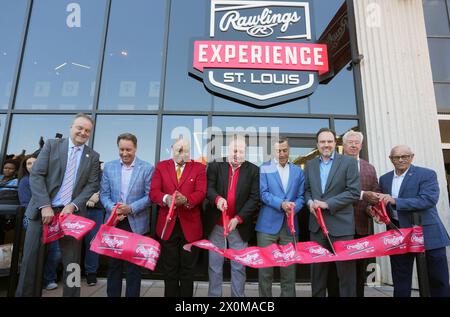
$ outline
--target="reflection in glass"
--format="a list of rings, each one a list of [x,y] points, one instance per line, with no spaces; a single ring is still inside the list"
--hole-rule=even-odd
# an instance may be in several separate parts
[[[122,133],[132,133],[137,137],[138,143],[137,156],[142,160],[155,164],[155,157],[157,120],[157,116],[139,115],[97,115],[94,139],[94,148],[100,155],[100,160],[106,162],[117,159],[119,159],[117,145],[117,137]]]
[[[161,143],[160,160],[165,160],[172,157],[171,147],[175,140],[181,137],[189,140],[191,145],[191,159],[198,161],[205,161],[207,154],[207,141],[208,137],[207,132],[207,117],[181,116],[164,116],[162,128]]]
[[[353,72],[349,71],[344,68],[326,85],[319,85],[314,94],[310,96],[311,104],[311,113],[318,114],[334,114],[353,115],[357,115],[357,112],[353,76]]]
[[[64,138],[70,135],[69,129],[74,117],[73,115],[14,115],[12,122],[6,154],[21,154],[24,149],[26,154],[30,154],[39,149],[39,141],[42,136],[46,140],[55,138],[56,133],[62,134]]]
[[[234,131],[239,131],[242,127],[244,131],[253,132],[260,132],[267,131],[267,133],[273,133],[278,132],[284,134],[315,134],[321,127],[329,127],[329,121],[326,119],[316,119],[294,118],[283,118],[247,117],[239,117],[217,116],[213,118],[212,125],[219,128],[225,132],[228,131],[231,133]]]
[[[446,4],[446,0],[423,0],[423,4],[427,35],[432,36],[446,36],[450,35],[450,29],[449,18]]]
[[[5,131],[6,119],[6,115],[0,115],[0,142],[4,141],[3,140],[3,138]]]
[[[78,0],[74,2],[70,0],[41,0],[33,2],[32,13],[23,62],[15,108],[20,109],[88,109],[92,108],[100,49],[101,39],[105,16],[106,0]]]
[[[165,21],[165,14],[166,0],[136,0],[132,1],[126,0],[113,0],[111,7],[101,86],[99,109],[132,110],[157,110],[159,106],[161,72],[163,51],[163,40]]]
[[[209,16],[209,10],[210,2],[203,0],[172,0],[171,5],[170,30],[168,48],[164,108],[166,110],[179,110],[190,111],[194,110],[209,111],[211,108],[211,96],[205,88],[202,82],[187,75],[192,61],[190,60],[191,52],[191,43],[194,38],[206,38],[207,32],[207,20],[205,17]]]
[[[450,39],[442,38],[429,38],[428,42],[430,57],[432,67],[433,79],[435,81],[443,81],[450,82]]]
[[[335,127],[335,131],[338,136],[341,135],[346,134],[344,133],[351,129],[356,129],[354,128],[358,127],[358,120],[336,120],[334,121]]]
[[[437,107],[439,112],[443,112],[448,113],[450,112],[450,83],[446,84],[436,84],[435,82],[434,87],[435,92]]]
[[[13,78],[19,55],[20,44],[25,20],[27,4],[27,0],[5,1],[1,0],[0,3],[0,65],[0,109],[7,109],[11,94]]]

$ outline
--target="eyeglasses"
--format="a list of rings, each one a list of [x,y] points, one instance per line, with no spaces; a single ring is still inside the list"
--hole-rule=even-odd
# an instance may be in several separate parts
[[[390,156],[391,160],[395,161],[399,161],[401,160],[403,161],[408,160],[413,156],[411,155],[404,155],[400,156]]]

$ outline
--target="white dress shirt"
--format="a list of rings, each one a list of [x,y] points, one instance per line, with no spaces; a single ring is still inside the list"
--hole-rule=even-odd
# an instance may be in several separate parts
[[[285,193],[287,192],[289,179],[289,174],[290,170],[289,163],[287,162],[284,167],[275,159],[274,159],[279,175],[281,179],[283,188]]]
[[[406,175],[409,170],[409,167],[404,173],[399,176],[394,172],[394,174],[392,183],[391,194],[392,198],[396,199],[398,198],[400,189],[403,181]],[[396,210],[394,208],[393,211],[393,218],[397,220],[398,220],[398,215]]]
[[[126,203],[128,193],[128,189],[132,174],[133,170],[135,166],[135,159],[134,159],[130,166],[125,165],[121,159],[120,162],[122,166],[121,173],[121,192],[120,194],[121,200],[125,205]]]

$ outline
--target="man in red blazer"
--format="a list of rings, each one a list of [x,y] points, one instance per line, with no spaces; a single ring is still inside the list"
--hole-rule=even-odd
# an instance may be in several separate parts
[[[193,282],[194,270],[198,256],[198,249],[194,248],[191,253],[182,249],[184,245],[201,239],[203,235],[200,207],[206,195],[206,169],[204,165],[190,160],[190,145],[187,140],[179,139],[172,145],[172,159],[159,162],[156,166],[150,186],[150,197],[152,201],[160,206],[156,228],[156,234],[161,240],[162,247],[161,262],[164,276],[165,290],[165,297],[193,297]],[[174,215],[167,225],[163,237],[162,235],[174,192],[176,194]]]

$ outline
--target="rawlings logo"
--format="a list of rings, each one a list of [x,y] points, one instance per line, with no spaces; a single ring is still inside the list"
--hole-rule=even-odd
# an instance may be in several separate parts
[[[346,246],[347,250],[358,250],[358,251],[366,249],[370,245],[369,241],[365,241],[363,242],[359,242],[355,244],[350,244]]]
[[[308,248],[308,251],[313,255],[319,256],[323,256],[327,254],[329,251],[324,248],[319,246],[315,246],[315,247]]]
[[[255,37],[266,37],[273,34],[273,28],[281,25],[280,31],[283,33],[288,30],[289,26],[300,21],[301,19],[296,12],[292,12],[281,14],[273,14],[272,10],[265,8],[259,15],[247,16],[241,16],[239,11],[235,10],[227,12],[220,20],[219,27],[222,32],[227,32],[230,27],[237,31],[244,31],[249,35]]]
[[[80,230],[86,227],[87,226],[81,223],[82,222],[76,221],[78,222],[68,223],[63,223],[62,226],[70,230]]]
[[[242,255],[235,255],[234,258],[237,261],[239,261],[245,264],[246,265],[258,265],[263,263],[263,261],[260,257],[258,253],[258,251],[251,251]]]
[[[156,247],[149,245],[138,245],[135,251],[137,255],[141,255],[144,258],[148,260],[153,260],[159,257],[159,251]]]
[[[397,246],[402,244],[404,240],[404,237],[402,236],[388,236],[383,238],[384,245],[386,245]]]
[[[49,226],[48,229],[49,233],[55,233],[60,231],[61,229],[59,224],[57,222],[57,224],[53,226]]]
[[[424,244],[424,239],[423,235],[419,234],[412,234],[411,238],[411,242],[420,244]]]
[[[117,248],[122,247],[124,244],[124,240],[119,239],[115,236],[113,236],[105,234],[105,235],[102,236],[102,243],[106,244],[109,247],[114,249]]]

